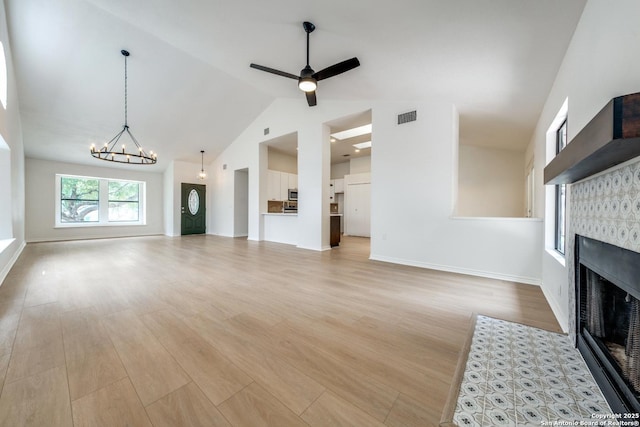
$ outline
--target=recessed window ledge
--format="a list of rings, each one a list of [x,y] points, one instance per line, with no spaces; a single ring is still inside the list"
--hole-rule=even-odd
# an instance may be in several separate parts
[[[0,239],[0,253],[4,252],[15,240],[15,238],[12,238],[8,239]]]
[[[564,256],[554,249],[545,248],[546,252],[557,261],[564,267],[566,267],[566,261],[565,256]]]
[[[129,222],[100,223],[89,222],[85,223],[62,223],[54,225],[54,229],[75,228],[108,227],[120,227],[141,226],[145,226],[145,223]]]

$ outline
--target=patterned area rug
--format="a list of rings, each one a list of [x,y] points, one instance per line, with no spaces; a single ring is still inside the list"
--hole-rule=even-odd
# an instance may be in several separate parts
[[[566,335],[546,331],[515,323],[478,315],[463,374],[459,366],[460,387],[450,395],[451,402],[443,415],[443,425],[472,426],[512,426],[579,425],[580,421],[597,421],[599,416],[612,413],[581,356]]]

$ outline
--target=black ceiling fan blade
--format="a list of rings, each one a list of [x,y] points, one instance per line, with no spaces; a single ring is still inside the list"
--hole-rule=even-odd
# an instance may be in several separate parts
[[[305,92],[307,101],[309,106],[312,107],[312,106],[316,106],[317,104],[316,94],[315,91],[311,91],[313,92]]]
[[[313,74],[314,79],[315,77],[317,81],[325,79],[335,76],[350,70],[359,66],[360,64],[359,60],[355,57],[350,59],[349,59],[333,65],[328,67]]]
[[[250,65],[251,69],[252,68],[267,72],[285,77],[297,80],[299,79],[299,76],[289,73],[271,68],[252,63]]]

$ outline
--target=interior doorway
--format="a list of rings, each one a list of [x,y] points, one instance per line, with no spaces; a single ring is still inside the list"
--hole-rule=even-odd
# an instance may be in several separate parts
[[[249,184],[249,169],[240,169],[234,171],[234,237],[248,237],[248,216]]]
[[[357,247],[369,246],[371,216],[371,178],[372,122],[371,109],[352,115],[343,117],[327,123],[330,128],[331,156],[330,191],[330,208],[332,216],[336,215],[340,216],[342,237],[338,247],[357,243]],[[346,237],[364,237],[365,239],[354,239]]]
[[[202,234],[206,232],[206,185],[186,183],[181,183],[181,235]]]

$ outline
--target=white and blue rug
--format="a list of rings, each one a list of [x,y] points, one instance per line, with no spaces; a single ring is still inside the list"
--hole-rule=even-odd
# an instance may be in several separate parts
[[[475,329],[452,421],[459,426],[512,426],[579,425],[580,421],[598,421],[599,416],[612,413],[581,356],[566,335],[550,332],[519,324],[483,316],[477,316]]]

